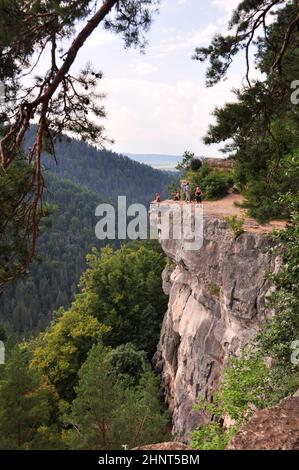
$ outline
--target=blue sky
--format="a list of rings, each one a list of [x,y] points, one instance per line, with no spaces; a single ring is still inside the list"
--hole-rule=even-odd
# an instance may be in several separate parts
[[[149,43],[144,56],[135,50],[125,50],[119,37],[99,29],[89,39],[84,48],[80,53],[76,67],[85,65],[86,61],[91,61],[96,67],[105,73],[100,89],[108,95],[104,103],[109,117],[105,123],[109,137],[116,141],[112,148],[116,152],[182,154],[186,150],[194,151],[198,155],[215,156],[219,155],[218,146],[206,147],[202,142],[202,138],[212,120],[211,111],[232,98],[231,88],[241,86],[244,69],[243,59],[238,59],[230,71],[228,79],[210,90],[205,87],[205,73],[206,65],[191,60],[195,47],[207,45],[216,32],[224,32],[232,11],[238,0],[162,0],[160,14],[156,17],[148,37]]]

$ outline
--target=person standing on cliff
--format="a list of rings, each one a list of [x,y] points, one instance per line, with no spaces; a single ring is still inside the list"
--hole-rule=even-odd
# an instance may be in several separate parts
[[[186,198],[186,202],[189,203],[191,202],[191,194],[190,185],[188,181],[185,186],[185,192]]]
[[[202,202],[202,191],[200,187],[197,187],[195,193],[195,200],[197,204],[201,204]]]

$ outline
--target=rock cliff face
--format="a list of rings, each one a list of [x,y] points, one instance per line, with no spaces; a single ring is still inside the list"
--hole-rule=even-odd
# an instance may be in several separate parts
[[[162,247],[169,259],[169,263],[163,274],[164,289],[169,298],[169,306],[163,324],[160,341],[154,360],[156,369],[162,376],[162,381],[166,399],[173,416],[173,431],[182,441],[187,441],[190,431],[194,429],[199,422],[206,422],[208,418],[193,411],[193,406],[200,395],[209,399],[219,382],[224,363],[230,355],[238,355],[241,348],[255,336],[262,324],[272,313],[264,306],[271,289],[265,275],[278,269],[279,260],[271,256],[268,251],[270,240],[263,234],[246,232],[234,241],[227,223],[219,218],[206,216],[204,226],[204,245],[199,251],[184,251],[182,240],[161,240]]]

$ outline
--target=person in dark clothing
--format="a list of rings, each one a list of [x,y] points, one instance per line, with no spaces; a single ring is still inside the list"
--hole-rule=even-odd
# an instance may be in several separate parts
[[[200,187],[197,187],[195,193],[195,200],[197,204],[201,204],[202,202],[202,191]]]
[[[178,202],[179,200],[180,202],[180,192],[178,191],[177,190],[174,194],[174,201]]]

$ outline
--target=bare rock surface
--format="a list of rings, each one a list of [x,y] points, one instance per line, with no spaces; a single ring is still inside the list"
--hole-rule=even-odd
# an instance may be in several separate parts
[[[299,450],[299,396],[295,396],[284,399],[277,405],[271,408],[260,411],[258,411],[240,431],[236,435],[229,446],[229,450]]]

